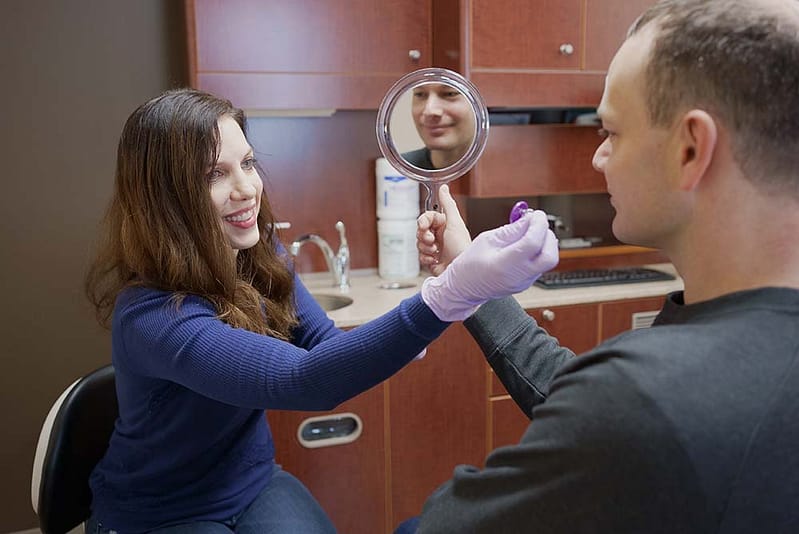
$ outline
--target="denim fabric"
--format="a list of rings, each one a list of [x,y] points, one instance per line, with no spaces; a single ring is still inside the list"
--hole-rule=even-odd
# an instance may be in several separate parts
[[[228,534],[232,532],[239,534],[336,534],[336,529],[320,505],[298,479],[277,467],[270,483],[242,513],[223,521],[200,521],[177,525],[154,530],[151,534]],[[86,534],[117,534],[114,530],[106,529],[97,518],[93,516],[86,522]]]
[[[419,516],[414,516],[404,521],[398,525],[393,534],[415,534],[417,531],[420,519],[419,520]]]

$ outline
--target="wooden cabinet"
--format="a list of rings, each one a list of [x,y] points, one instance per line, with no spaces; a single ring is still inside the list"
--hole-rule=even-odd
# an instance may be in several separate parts
[[[428,348],[426,358],[411,363],[391,379],[343,404],[332,412],[269,411],[267,415],[274,436],[277,462],[301,480],[311,491],[331,517],[339,532],[353,534],[391,533],[400,521],[419,514],[426,497],[451,476],[454,466],[460,463],[481,465],[487,453],[486,412],[487,382],[484,359],[477,345],[462,325],[454,324]],[[306,418],[345,413],[356,413],[364,423],[361,436],[351,443],[311,449],[303,447],[297,438],[297,428]]]
[[[475,83],[490,108],[596,107],[601,99],[606,71],[615,52],[624,39],[629,24],[655,0],[441,0],[434,3],[434,35],[442,34],[442,38],[435,40],[434,64],[459,70]],[[532,124],[492,127],[485,150],[480,160],[461,186],[460,192],[474,198],[527,197],[552,195],[598,193],[606,192],[604,176],[592,168],[592,156],[600,142],[595,127]],[[442,31],[454,20],[460,21],[460,33]]]
[[[392,526],[411,516],[418,515],[426,498],[441,484],[451,478],[453,469],[457,464],[482,465],[486,455],[487,379],[485,371],[485,360],[475,341],[461,324],[453,324],[439,339],[429,346],[425,358],[410,364],[389,381],[389,400],[388,418],[390,437],[390,475]]]
[[[559,194],[600,193],[606,191],[605,177],[592,167],[593,155],[601,140],[595,127],[580,127],[557,125],[516,125],[491,128],[485,151],[464,184],[469,197],[484,198],[541,196]]]
[[[603,341],[628,330],[648,327],[661,309],[665,300],[665,296],[635,299],[602,303],[600,307],[601,313],[600,341]]]
[[[187,31],[192,85],[231,99],[235,105],[247,109],[376,109],[390,86],[400,75],[431,64],[431,0],[339,0],[332,2],[325,0],[186,0]]]
[[[605,72],[612,56],[625,37],[628,25],[655,0],[445,0],[434,3],[434,34],[454,20],[460,21],[462,33],[454,37],[450,31],[440,43],[447,50],[436,53],[436,59],[444,66],[459,68],[475,82],[490,107],[597,106],[602,93]]]
[[[284,469],[300,479],[316,498],[331,518],[339,532],[370,534],[386,531],[386,518],[388,514],[388,497],[387,490],[388,476],[386,459],[388,450],[384,412],[387,384],[383,383],[344,403],[331,412],[308,412],[271,410],[267,412],[276,448],[276,461]],[[308,418],[353,412],[362,422],[361,435],[351,443],[315,448],[305,448],[297,438],[298,427]]]

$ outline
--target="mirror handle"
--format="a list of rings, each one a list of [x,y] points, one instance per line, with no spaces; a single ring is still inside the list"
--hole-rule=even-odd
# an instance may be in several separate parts
[[[420,183],[425,187],[427,194],[425,201],[425,211],[432,211],[443,212],[442,208],[439,202],[439,197],[438,193],[441,183],[431,183],[424,182]]]

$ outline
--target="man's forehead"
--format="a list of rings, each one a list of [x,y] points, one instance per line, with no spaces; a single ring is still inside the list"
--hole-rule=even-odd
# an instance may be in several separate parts
[[[610,63],[605,81],[605,88],[598,112],[603,119],[611,118],[614,112],[613,105],[621,104],[628,106],[632,104],[630,100],[634,97],[633,93],[643,94],[645,68],[652,42],[653,33],[646,28],[625,40]]]

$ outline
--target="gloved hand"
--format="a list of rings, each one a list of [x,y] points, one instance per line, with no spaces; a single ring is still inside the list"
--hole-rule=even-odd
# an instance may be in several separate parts
[[[526,214],[516,222],[482,233],[437,277],[429,277],[424,281],[421,292],[422,298],[440,320],[447,321],[461,321],[473,314],[480,305],[487,301],[520,292],[526,289],[543,273],[555,267],[558,262],[558,252],[557,239],[549,227],[546,215],[543,211],[538,210]]]

